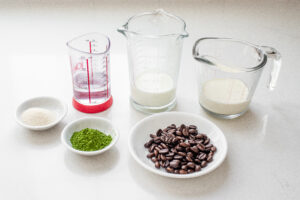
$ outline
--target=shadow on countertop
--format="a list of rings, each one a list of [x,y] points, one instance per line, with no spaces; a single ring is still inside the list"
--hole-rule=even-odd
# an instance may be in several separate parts
[[[159,176],[148,171],[143,168],[130,157],[129,162],[129,167],[130,173],[137,185],[148,192],[153,194],[157,194],[165,196],[170,196],[170,195],[178,197],[178,196],[187,198],[190,197],[199,197],[204,194],[212,192],[216,190],[224,184],[228,175],[229,169],[229,164],[227,159],[225,159],[221,166],[212,172],[206,175],[199,177],[188,179],[177,179]]]
[[[66,124],[64,121],[53,127],[48,130],[40,131],[35,131],[26,129],[20,126],[15,126],[15,128],[11,131],[15,134],[14,135],[16,141],[31,146],[29,147],[40,148],[52,148],[60,144],[60,136],[62,131]]]
[[[96,156],[85,156],[79,155],[69,151],[70,150],[65,150],[64,157],[64,162],[66,167],[73,173],[78,174],[84,176],[97,176],[105,173],[111,170],[116,166],[119,159],[119,153],[118,149],[114,147],[108,151]]]

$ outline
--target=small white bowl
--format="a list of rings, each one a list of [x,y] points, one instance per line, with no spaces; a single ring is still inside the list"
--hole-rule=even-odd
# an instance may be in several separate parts
[[[63,130],[61,136],[61,142],[70,150],[75,153],[86,156],[92,156],[100,154],[106,151],[116,144],[117,141],[119,137],[119,135],[118,131],[114,128],[112,123],[108,120],[103,118],[97,117],[87,117],[85,118],[79,119],[72,122],[67,125]],[[96,129],[108,135],[111,135],[112,139],[111,143],[109,145],[102,149],[95,151],[82,151],[74,149],[71,144],[70,139],[72,136],[74,132],[79,131],[86,128]]]
[[[26,128],[32,130],[39,131],[49,129],[53,127],[59,123],[65,116],[67,112],[67,105],[58,99],[53,97],[36,97],[27,100],[22,103],[17,107],[16,112],[16,119],[17,123]],[[21,116],[24,111],[28,109],[34,107],[43,108],[55,112],[57,116],[55,121],[47,125],[41,126],[32,126],[27,124],[22,121]]]
[[[145,118],[139,122],[131,129],[129,139],[129,150],[134,159],[143,167],[148,170],[159,175],[167,177],[176,178],[191,178],[201,176],[210,172],[217,168],[224,160],[227,154],[227,142],[225,137],[221,130],[212,122],[198,115],[188,113],[180,112],[167,112],[165,113],[155,114]],[[208,165],[200,171],[189,174],[174,174],[166,172],[165,169],[161,168],[159,169],[155,168],[154,163],[148,158],[146,156],[149,152],[144,146],[145,143],[150,140],[150,132],[155,134],[158,129],[167,127],[171,124],[178,126],[182,124],[191,125],[196,125],[199,132],[207,135],[210,139],[212,144],[217,147],[217,151],[214,155],[212,162],[208,163]]]

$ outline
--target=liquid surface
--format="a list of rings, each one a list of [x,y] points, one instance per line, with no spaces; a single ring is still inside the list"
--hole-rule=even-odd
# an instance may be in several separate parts
[[[141,105],[157,107],[166,105],[172,101],[175,97],[176,92],[174,83],[172,79],[168,74],[162,73],[154,73],[150,72],[152,73],[145,73],[137,77],[133,84],[131,86],[131,96],[134,101]]]
[[[96,72],[92,74],[90,72],[90,88],[89,90],[88,83],[87,72],[81,71],[74,73],[73,80],[73,84],[74,98],[79,102],[83,104],[100,104],[106,101],[110,96],[110,84],[107,85],[106,77],[106,73],[104,73]]]
[[[251,100],[248,100],[249,90],[245,83],[238,79],[215,79],[206,82],[202,87],[202,91],[199,92],[200,96],[199,97],[200,104],[209,110],[215,113],[220,114],[224,114],[228,115],[240,113],[246,110]]]

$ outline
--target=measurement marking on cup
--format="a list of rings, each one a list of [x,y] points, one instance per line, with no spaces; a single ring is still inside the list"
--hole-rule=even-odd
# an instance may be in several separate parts
[[[108,69],[107,55],[106,56],[106,81],[107,91],[106,95],[107,93],[107,99],[108,97],[108,71],[107,67]],[[106,47],[106,52],[107,50],[107,45]]]
[[[88,85],[88,89],[89,99],[89,103],[91,103],[91,98],[90,85],[89,72],[89,68],[88,59],[86,59],[87,65],[87,71]]]
[[[92,59],[92,55],[91,55],[91,59],[90,63],[91,69],[91,73],[92,81],[91,79],[92,84],[94,84],[93,77],[93,70]],[[92,47],[91,49],[92,44],[91,46],[91,41],[89,41],[89,47],[90,53],[92,53]]]

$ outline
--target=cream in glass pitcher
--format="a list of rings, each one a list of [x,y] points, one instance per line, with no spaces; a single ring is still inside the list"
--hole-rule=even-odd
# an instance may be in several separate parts
[[[280,53],[271,47],[253,45],[253,44],[247,42],[235,40],[227,38],[202,38],[197,40],[193,49],[193,56],[199,63],[197,67],[198,95],[199,103],[205,111],[218,117],[231,119],[240,116],[247,111],[263,69],[267,62],[268,58],[272,58],[273,62],[268,86],[270,90],[274,89],[276,84],[281,66],[281,57]]]

